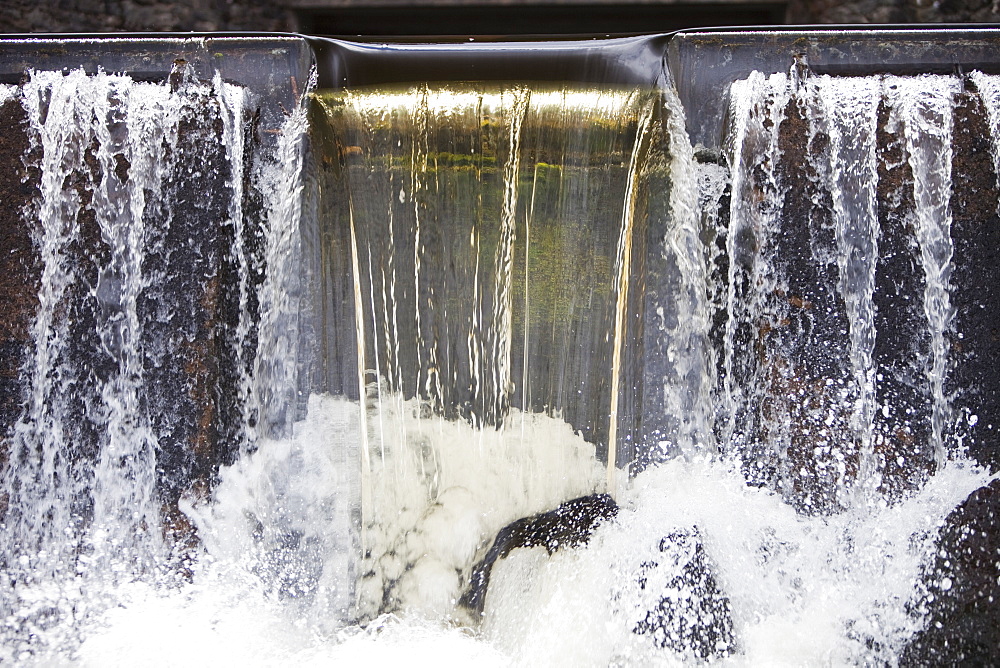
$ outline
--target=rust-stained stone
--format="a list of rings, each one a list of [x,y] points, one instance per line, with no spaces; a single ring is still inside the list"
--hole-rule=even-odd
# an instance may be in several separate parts
[[[67,454],[74,463],[78,476],[93,477],[93,465],[99,459],[101,444],[105,439],[106,425],[95,405],[95,398],[100,396],[100,389],[118,372],[118,364],[113,352],[101,343],[101,330],[105,325],[98,293],[99,278],[111,261],[111,249],[103,236],[93,208],[93,189],[104,177],[96,154],[99,148],[96,142],[84,150],[84,164],[72,173],[65,184],[74,190],[80,203],[75,222],[77,233],[65,250],[64,263],[71,268],[75,279],[68,287],[64,296],[65,322],[68,338],[58,363],[64,366],[63,373],[73,378],[72,389],[61,394],[59,400],[63,403],[64,421],[77,432],[66,442]],[[89,497],[79,499],[78,515],[84,516],[89,513]]]
[[[931,416],[932,392],[925,368],[930,355],[930,341],[923,301],[925,282],[921,253],[916,233],[916,220],[912,175],[902,135],[888,132],[890,109],[884,100],[878,107],[876,136],[878,177],[876,196],[879,230],[875,285],[873,297],[875,336],[872,358],[875,368],[876,411],[874,417],[874,453],[881,478],[880,491],[890,499],[897,499],[907,491],[915,489],[935,470],[934,455],[931,445]]]
[[[233,338],[238,322],[238,286],[219,284],[232,260],[234,227],[228,221],[228,202],[233,193],[228,185],[230,169],[221,139],[223,127],[217,100],[182,87],[178,94],[192,96],[179,126],[176,149],[164,146],[170,166],[158,199],[149,209],[146,224],[148,249],[142,272],[151,280],[140,298],[139,310],[143,328],[144,371],[149,412],[158,443],[157,460],[157,485],[168,527],[182,527],[177,508],[178,499],[187,492],[205,496],[214,484],[220,465],[232,463],[240,445],[237,424],[241,415],[232,378],[237,374]],[[219,391],[224,378],[229,379],[229,392]]]
[[[72,279],[55,310],[55,325],[65,341],[56,360],[60,380],[46,400],[70,428],[60,464],[69,468],[80,489],[89,488],[105,434],[100,411],[96,408],[99,386],[107,382],[117,369],[113,354],[100,342],[100,308],[97,286],[100,274],[109,261],[110,249],[104,240],[92,206],[94,185],[102,179],[97,144],[79,147],[83,161],[64,179],[63,190],[80,204],[70,224],[76,228],[60,259]],[[17,185],[0,186],[6,196],[1,215],[4,242],[2,290],[7,304],[16,306],[3,317],[3,373],[5,382],[2,388],[3,429],[8,433],[25,411],[25,393],[34,372],[26,366],[33,345],[31,328],[37,311],[41,264],[35,241],[42,228],[37,218],[40,148],[29,149],[27,118],[17,98],[2,106],[0,124],[5,132],[0,154],[8,158],[8,164],[23,165],[23,169],[4,172],[0,179],[18,179]],[[78,493],[69,489],[72,512],[76,521],[86,521],[91,512],[91,495]]]
[[[747,231],[741,243],[759,261],[768,262],[784,287],[766,297],[767,317],[734,335],[736,382],[745,384],[755,394],[750,441],[743,450],[750,482],[774,486],[802,512],[835,512],[839,485],[850,485],[860,469],[860,440],[850,431],[850,401],[843,401],[842,391],[856,394],[849,357],[850,331],[836,264],[820,261],[837,255],[831,215],[832,203],[823,171],[828,140],[822,132],[812,133],[801,102],[792,97],[779,130],[779,160],[774,166],[781,202],[780,231],[768,238]],[[878,255],[873,301],[876,336],[872,355],[875,368],[874,465],[880,477],[879,491],[892,502],[919,487],[937,468],[931,440],[932,392],[927,374],[930,344],[923,299],[925,280],[916,226],[912,176],[902,135],[889,131],[891,110],[884,100],[879,106],[876,139],[878,158]],[[951,282],[951,299],[956,312],[946,388],[959,423],[946,437],[953,443],[964,443],[978,461],[995,469],[998,465],[995,431],[1000,425],[1000,381],[995,372],[995,360],[1000,358],[1000,317],[993,305],[1000,297],[1000,222],[997,215],[998,190],[985,111],[972,90],[960,96],[955,114],[952,209],[955,250]],[[764,198],[767,191],[763,163],[749,173]],[[785,428],[786,452],[769,451],[765,445],[781,439]],[[748,299],[752,286],[735,284],[737,299]],[[739,264],[749,262],[738,255],[729,261]]]
[[[822,259],[836,257],[837,248],[832,217],[832,198],[820,166],[828,163],[829,139],[824,133],[811,131],[803,101],[794,95],[786,108],[777,136],[780,159],[775,168],[778,191],[782,196],[779,231],[763,241],[762,252],[783,284],[768,300],[772,313],[758,324],[755,349],[764,389],[758,408],[759,424],[755,438],[763,443],[787,442],[787,451],[773,454],[774,479],[770,481],[797,510],[810,515],[840,511],[839,491],[856,477],[858,468],[858,441],[850,428],[851,404],[841,393],[853,391],[848,320],[844,301],[838,289],[839,271],[836,262]],[[788,429],[783,437],[776,429]]]
[[[256,349],[256,324],[250,323],[244,342],[236,341],[240,318],[240,278],[234,251],[236,230],[229,218],[231,168],[222,141],[223,127],[219,103],[206,86],[183,85],[175,94],[187,97],[176,146],[161,145],[168,172],[157,192],[148,192],[142,273],[145,283],[137,302],[143,368],[139,410],[146,414],[157,439],[156,490],[163,510],[164,532],[176,543],[189,546],[197,539],[176,505],[182,495],[208,496],[222,466],[233,462],[245,439],[240,377],[251,370]],[[71,223],[75,227],[60,260],[71,279],[55,312],[55,325],[65,337],[57,359],[60,381],[46,400],[70,432],[61,455],[80,491],[72,499],[74,521],[85,525],[91,515],[93,470],[108,436],[103,388],[122,373],[119,345],[107,329],[120,317],[118,267],[95,211],[95,192],[101,187],[112,208],[121,204],[132,167],[123,154],[113,156],[107,172],[99,157],[102,147],[95,141],[79,149],[80,164],[71,170],[62,186],[80,204]],[[35,239],[41,232],[37,211],[40,155],[28,155],[30,129],[18,99],[0,105],[0,154],[13,169],[0,170],[0,300],[7,309],[0,321],[0,467],[9,456],[4,440],[23,413],[28,373],[24,367],[32,346],[32,323],[36,314],[41,270]],[[263,281],[261,199],[245,169],[246,213],[244,240],[249,266],[247,305],[251,320],[257,320],[257,301],[251,291]],[[256,125],[249,117],[246,124],[247,165],[251,165]],[[8,501],[0,497],[0,518]]]
[[[32,347],[30,327],[38,306],[37,292],[41,269],[30,226],[22,218],[22,213],[36,196],[39,183],[39,171],[31,167],[27,155],[29,149],[27,116],[18,100],[10,99],[0,106],[0,157],[7,168],[0,170],[0,302],[4,307],[4,314],[0,321],[0,468],[6,466],[8,451],[6,440],[23,409],[25,381],[21,370]],[[7,501],[0,493],[0,519],[4,515]]]
[[[951,212],[951,233],[954,249],[952,266],[950,300],[955,312],[953,329],[948,336],[950,362],[945,384],[956,418],[952,426],[954,439],[967,445],[969,455],[993,471],[1000,469],[998,438],[1000,431],[1000,299],[1000,217],[996,211],[1000,197],[993,159],[993,140],[987,123],[985,108],[968,80],[966,91],[959,95],[954,113]]]

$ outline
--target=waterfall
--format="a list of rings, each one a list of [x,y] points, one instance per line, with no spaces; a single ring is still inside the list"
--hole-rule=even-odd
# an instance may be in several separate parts
[[[621,440],[635,437],[633,398],[628,397],[629,415],[617,408],[622,388],[636,386],[634,366],[626,361],[638,300],[627,288],[636,276],[631,256],[645,244],[644,184],[652,162],[664,167],[655,136],[660,103],[652,93],[517,87],[421,88],[399,91],[363,90],[321,97],[341,166],[330,175],[331,225],[348,225],[352,234],[353,291],[360,299],[358,332],[364,349],[360,369],[369,413],[366,441],[373,448],[362,464],[371,513],[365,515],[363,578],[358,603],[361,618],[420,603],[429,581],[441,586],[432,608],[447,611],[471,568],[476,551],[507,522],[595,490],[600,457],[612,481]],[[455,536],[447,554],[423,553],[413,540],[459,508],[481,507],[484,517]],[[455,448],[460,441],[451,421],[467,421],[468,454]],[[569,271],[583,278],[576,286],[559,279]],[[572,435],[573,429],[589,436],[594,445]],[[551,438],[544,450],[530,444]]]
[[[114,588],[133,581],[166,583],[184,577],[182,565],[193,545],[189,520],[177,509],[181,498],[207,497],[219,467],[255,446],[258,423],[279,406],[265,392],[282,386],[272,374],[265,378],[261,358],[294,365],[294,351],[273,341],[289,336],[268,323],[299,312],[266,295],[288,296],[286,257],[297,238],[297,211],[282,210],[299,202],[294,149],[304,130],[301,109],[288,123],[281,140],[290,146],[274,165],[253,148],[248,92],[233,84],[196,81],[181,64],[166,84],[140,83],[124,75],[30,72],[24,85],[4,88],[4,108],[21,122],[8,130],[24,133],[28,149],[21,157],[31,193],[19,213],[31,234],[23,264],[37,267],[37,294],[30,332],[21,363],[23,412],[5,436],[3,532],[0,561],[3,572],[2,636],[12,658],[73,646],[75,633],[107,604]],[[261,254],[260,239],[277,237],[278,250]],[[263,299],[255,293],[263,275]],[[268,312],[262,326],[258,304]]]
[[[697,302],[717,313],[707,331],[716,347],[715,437],[723,456],[719,462],[688,455],[640,473],[623,499],[637,510],[600,529],[587,549],[547,556],[539,550],[519,550],[494,569],[484,625],[488,637],[520,661],[629,664],[649,660],[651,643],[627,631],[661,623],[659,641],[680,659],[735,658],[721,631],[695,612],[702,595],[688,579],[693,535],[700,535],[726,585],[740,662],[766,665],[792,653],[804,662],[897,662],[921,627],[928,603],[919,578],[934,545],[935,525],[955,500],[990,477],[966,460],[978,441],[968,430],[982,421],[967,392],[955,393],[955,378],[976,373],[959,315],[987,307],[984,295],[963,311],[952,300],[968,301],[954,276],[971,276],[953,245],[961,243],[974,250],[989,242],[953,239],[954,200],[975,201],[955,180],[952,128],[963,108],[973,129],[991,124],[991,77],[977,72],[968,77],[818,76],[800,62],[787,74],[754,74],[731,87],[727,145],[721,157],[704,150],[675,156],[696,162],[701,223],[711,247],[701,256],[714,279]],[[747,483],[772,490],[787,503],[780,512],[763,508],[776,496],[749,492]],[[995,216],[996,198],[987,205],[962,214]],[[978,161],[979,175],[994,189],[996,176]],[[580,609],[599,611],[593,623],[573,613]],[[940,574],[936,591],[948,591],[955,583]],[[657,605],[682,619],[650,616]],[[989,401],[988,381],[978,395]]]
[[[979,71],[920,75],[845,69],[813,51],[796,52],[779,72],[742,70],[727,82],[719,137],[709,140],[662,43],[613,41],[610,54],[575,46],[609,68],[558,66],[509,81],[504,48],[473,48],[462,82],[435,80],[453,47],[414,49],[396,77],[364,62],[367,46],[306,82],[268,71],[292,96],[276,101],[235,75],[229,54],[210,50],[160,76],[53,67],[0,86],[0,151],[12,164],[0,177],[0,296],[10,311],[0,323],[0,663],[33,665],[239,662],[254,665],[434,659],[502,665],[893,664],[918,661],[937,629],[963,628],[943,606],[969,590],[967,556],[991,552],[983,517],[990,512],[1000,408],[995,307],[1000,279],[1000,76]]]
[[[953,249],[950,234],[952,108],[962,84],[957,77],[799,77],[754,75],[733,86],[729,162],[734,165],[728,235],[730,267],[724,354],[723,434],[730,437],[749,475],[816,511],[851,505],[851,488],[898,492],[946,461],[960,444],[946,441],[953,410],[947,383],[954,310],[950,302]],[[822,490],[813,486],[822,478],[833,486]],[[807,470],[814,465],[830,469],[825,472]]]

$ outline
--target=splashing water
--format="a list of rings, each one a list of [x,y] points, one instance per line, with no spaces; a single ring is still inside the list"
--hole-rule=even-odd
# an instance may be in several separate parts
[[[266,381],[269,392],[289,394],[277,374],[249,373],[255,359],[295,359],[274,342],[288,335],[267,324],[296,316],[298,306],[266,299],[268,292],[288,294],[286,257],[298,236],[298,211],[283,201],[301,199],[294,186],[300,177],[304,110],[292,114],[278,143],[287,147],[279,165],[244,146],[239,138],[248,125],[247,92],[232,84],[199,82],[181,67],[165,85],[140,83],[122,75],[32,72],[23,86],[4,88],[4,109],[21,118],[29,144],[24,164],[37,173],[37,195],[23,213],[26,220],[37,219],[32,248],[39,268],[37,306],[23,363],[24,411],[4,442],[2,541],[0,551],[3,660],[47,662],[69,654],[103,610],[119,603],[118,589],[139,582],[166,587],[183,579],[185,519],[176,506],[198,476],[209,483],[208,455],[225,459],[252,448],[258,432],[247,423],[274,423],[270,416],[283,408],[252,379]],[[246,183],[272,218],[265,227],[280,248],[267,258],[263,293],[269,319],[259,326],[248,296],[248,265],[257,263],[254,238],[262,229],[247,207]],[[232,259],[242,277],[233,303],[218,288]],[[233,403],[214,394],[213,384],[238,386]],[[196,192],[218,188],[209,199]]]
[[[408,615],[379,617],[362,629],[336,626],[333,608],[310,607],[268,591],[260,584],[273,578],[295,587],[314,581],[321,589],[322,575],[303,572],[309,553],[318,571],[339,528],[329,520],[329,506],[338,503],[329,483],[340,475],[331,454],[338,421],[356,419],[356,406],[331,398],[313,401],[309,420],[297,428],[296,439],[280,448],[263,448],[226,474],[214,505],[196,513],[209,549],[191,584],[167,597],[142,585],[119,588],[119,606],[79,649],[82,665],[125,665],[138,657],[149,665],[203,664],[214,656],[261,666],[349,659],[366,660],[406,656],[409,661],[482,661],[489,665],[671,665],[693,661],[693,656],[658,647],[651,639],[631,632],[655,600],[636,584],[644,563],[657,559],[661,537],[697,525],[730,601],[739,650],[723,663],[737,665],[833,663],[840,665],[892,659],[921,622],[908,608],[919,596],[920,573],[944,515],[989,477],[968,464],[953,463],[940,470],[920,493],[891,508],[819,519],[802,516],[773,493],[747,485],[736,465],[706,458],[671,462],[639,474],[621,500],[623,510],[616,521],[600,527],[587,548],[548,556],[543,547],[516,551],[496,568],[481,632],[473,633],[442,621],[441,597],[448,589],[410,587]],[[428,516],[419,524],[421,538],[453,552],[478,531],[456,521],[443,526]],[[254,535],[250,513],[263,525],[299,530],[299,548],[276,548],[280,541]],[[477,518],[482,508],[472,496],[447,499],[446,509],[455,518]],[[530,435],[542,443],[547,431],[566,429],[560,422],[540,417]],[[441,584],[432,572],[412,572],[422,585]],[[494,457],[496,468],[516,465],[516,461]],[[286,572],[278,574],[282,558],[272,550],[284,551]],[[412,494],[425,491],[419,480],[413,480]],[[188,639],[183,648],[175,646],[178,636]]]

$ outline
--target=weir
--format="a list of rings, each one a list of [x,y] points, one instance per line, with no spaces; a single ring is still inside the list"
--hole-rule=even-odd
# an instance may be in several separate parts
[[[286,35],[8,37],[0,41],[0,150],[11,167],[0,179],[3,201],[0,456],[0,660],[17,664],[157,662],[149,648],[191,639],[163,660],[203,662],[212,652],[256,664],[377,657],[402,647],[409,657],[428,636],[459,660],[538,665],[623,665],[665,661],[904,663],[975,661],[995,653],[997,410],[997,237],[1000,233],[1000,80],[993,29],[706,31],[602,40],[477,44],[379,44]]]

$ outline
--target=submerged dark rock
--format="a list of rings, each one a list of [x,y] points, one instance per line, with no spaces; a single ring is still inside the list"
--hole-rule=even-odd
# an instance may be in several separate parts
[[[500,531],[484,559],[473,568],[467,591],[460,600],[460,605],[480,616],[483,612],[492,568],[497,561],[506,557],[515,549],[542,546],[551,554],[562,548],[585,545],[598,525],[615,517],[619,509],[617,503],[608,494],[594,494],[569,501],[548,512],[515,521]]]
[[[901,656],[899,666],[954,665],[995,665],[1000,655],[1000,530],[1000,480],[995,480],[972,494],[947,517],[937,542],[938,550],[933,562],[927,567],[924,577],[926,592],[920,606],[927,609],[926,626],[912,640]]]
[[[642,563],[637,574],[640,602],[648,605],[646,613],[631,630],[636,634],[650,636],[658,646],[684,655],[707,659],[729,656],[736,647],[729,599],[718,585],[713,564],[705,549],[699,528],[677,529],[659,541],[659,558]],[[561,549],[582,547],[588,543],[594,531],[600,524],[617,516],[619,508],[614,499],[604,493],[568,501],[552,511],[515,521],[501,530],[485,558],[474,567],[468,589],[459,601],[461,605],[478,616],[482,616],[494,565],[519,548],[544,547],[550,555]]]
[[[715,567],[705,549],[700,531],[697,527],[675,530],[660,541],[659,548],[662,558],[654,562],[643,563],[639,578],[640,589],[654,593],[659,599],[633,629],[634,633],[651,636],[656,644],[682,654],[693,655],[702,659],[721,658],[730,655],[736,648],[730,600],[718,585],[715,574]]]

